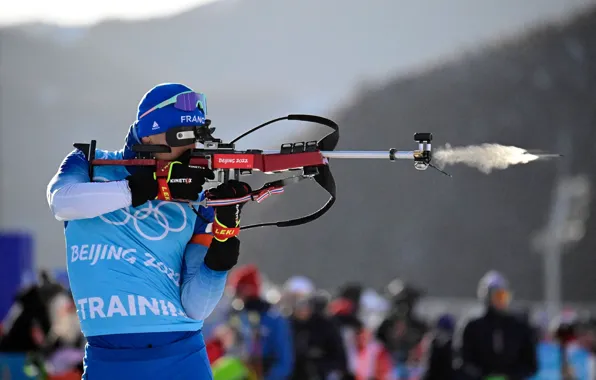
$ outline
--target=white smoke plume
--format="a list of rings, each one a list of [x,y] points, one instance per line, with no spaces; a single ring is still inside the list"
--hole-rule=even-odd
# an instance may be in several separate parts
[[[496,169],[505,169],[512,165],[525,164],[543,158],[557,157],[560,155],[552,154],[533,154],[524,149],[513,146],[506,146],[498,144],[487,143],[480,145],[474,145],[462,147],[452,147],[448,143],[442,148],[438,148],[433,154],[433,161],[437,167],[443,169],[446,165],[463,164],[475,168],[487,175]]]

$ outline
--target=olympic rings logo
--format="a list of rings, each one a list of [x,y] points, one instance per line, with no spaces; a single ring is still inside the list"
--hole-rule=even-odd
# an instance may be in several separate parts
[[[127,225],[132,219],[132,223],[136,231],[143,237],[148,240],[155,241],[162,240],[167,237],[170,232],[181,232],[187,225],[187,216],[186,211],[180,203],[162,201],[156,205],[149,203],[147,207],[138,209],[132,214],[127,210],[123,209],[119,210],[126,216],[122,221],[113,221],[108,219],[104,216],[100,214],[100,218],[105,222],[112,225],[119,226]],[[177,227],[170,226],[170,222],[164,213],[160,211],[161,207],[166,205],[176,207],[180,210],[182,218],[182,224]],[[142,223],[138,223],[152,216],[157,223],[164,230],[159,235],[153,236],[146,233],[141,229]]]

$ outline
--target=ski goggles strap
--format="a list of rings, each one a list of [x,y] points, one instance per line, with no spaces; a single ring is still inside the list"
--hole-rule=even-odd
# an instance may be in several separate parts
[[[191,91],[187,91],[176,95],[156,105],[142,114],[139,118],[140,119],[152,112],[156,110],[167,106],[173,104],[176,109],[187,112],[193,111],[199,108],[207,116],[207,103],[206,96],[202,93]]]

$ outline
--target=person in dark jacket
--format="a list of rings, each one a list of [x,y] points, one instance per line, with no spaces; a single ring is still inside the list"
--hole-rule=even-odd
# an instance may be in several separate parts
[[[522,318],[509,312],[510,294],[506,279],[496,271],[490,271],[481,279],[478,289],[478,296],[486,304],[486,311],[482,316],[470,320],[464,327],[460,336],[455,341],[459,363],[457,370],[459,378],[469,380],[501,379],[514,380],[523,380],[531,377],[537,373],[538,369],[537,348],[533,332],[529,324]]]
[[[317,299],[314,295],[303,299],[297,300],[291,317],[291,321],[294,337],[295,362],[292,380],[299,380],[307,379],[314,380],[342,379],[347,372],[347,360],[342,338],[338,326],[327,316],[322,313],[316,306]]]
[[[428,331],[426,323],[418,317],[414,310],[423,294],[423,291],[399,279],[395,279],[386,287],[391,298],[392,306],[387,316],[382,322],[377,331],[377,337],[391,353],[394,362],[403,366],[410,360],[413,353],[420,344],[424,336]]]
[[[455,320],[453,316],[449,314],[444,314],[438,319],[436,327],[432,333],[431,341],[426,362],[426,369],[422,380],[454,380],[452,348],[453,344],[453,337],[455,326]]]

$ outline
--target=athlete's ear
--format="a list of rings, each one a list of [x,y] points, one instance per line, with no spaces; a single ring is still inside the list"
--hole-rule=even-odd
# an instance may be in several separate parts
[[[153,143],[152,142],[151,136],[144,136],[146,137],[142,137],[141,140],[142,143],[145,144],[149,145]]]

